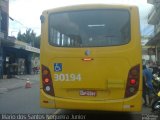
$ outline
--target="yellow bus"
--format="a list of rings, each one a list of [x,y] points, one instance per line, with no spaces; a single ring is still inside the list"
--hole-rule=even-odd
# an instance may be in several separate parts
[[[40,60],[41,64],[40,95],[40,106],[47,108],[71,109],[90,110],[122,111],[141,111],[142,101],[142,73],[141,46],[139,24],[139,17],[138,8],[135,6],[117,5],[95,4],[88,4],[86,5],[81,5],[69,6],[47,10],[42,13],[41,17],[41,37]]]

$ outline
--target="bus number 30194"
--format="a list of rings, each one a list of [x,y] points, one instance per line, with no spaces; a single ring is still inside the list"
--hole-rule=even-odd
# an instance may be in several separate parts
[[[81,81],[81,74],[54,74],[54,81]]]

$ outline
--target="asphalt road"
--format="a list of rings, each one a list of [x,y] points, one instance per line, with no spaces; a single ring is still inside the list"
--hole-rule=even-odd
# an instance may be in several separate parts
[[[89,111],[71,110],[52,109],[46,109],[40,108],[39,103],[39,84],[37,83],[31,86],[33,87],[27,89],[24,87],[10,91],[0,94],[0,114],[14,114],[12,113],[21,114],[48,114],[47,118],[51,119],[62,120],[70,119],[83,120],[90,120],[99,119],[104,120],[102,119],[108,120],[106,119],[116,120],[120,119],[127,120],[142,120],[142,116],[143,117],[146,115],[150,114],[151,109],[149,108],[143,108],[143,111],[140,113],[123,113],[115,112],[97,111]]]
[[[0,111],[1,115],[2,113],[6,114],[4,113],[8,113],[10,114],[15,113],[19,114],[20,113],[25,114],[30,113],[34,114],[39,113],[54,113],[55,109],[44,109],[40,108],[39,103],[39,84],[37,83],[35,84],[33,84],[31,88],[27,88],[27,89],[24,87],[10,91],[6,92],[2,94],[0,94]]]

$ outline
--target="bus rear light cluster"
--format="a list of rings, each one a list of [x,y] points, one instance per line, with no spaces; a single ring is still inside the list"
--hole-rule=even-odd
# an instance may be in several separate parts
[[[125,98],[131,97],[131,96],[135,95],[138,90],[139,86],[140,76],[140,64],[139,64],[135,66],[130,69],[128,75],[126,87],[125,92]]]
[[[54,96],[54,92],[52,80],[50,71],[46,66],[42,65],[42,80],[43,88],[44,92],[52,96]]]

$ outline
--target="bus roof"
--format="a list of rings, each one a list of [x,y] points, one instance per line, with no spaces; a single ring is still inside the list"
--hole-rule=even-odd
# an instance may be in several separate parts
[[[48,12],[46,13],[59,12],[69,11],[78,10],[82,10],[97,9],[107,9],[105,8],[110,9],[114,9],[112,8],[117,9],[129,9],[135,7],[133,8],[137,8],[137,6],[133,5],[128,5],[114,4],[81,4],[79,5],[74,5],[61,7],[50,9],[43,11],[43,13]]]

